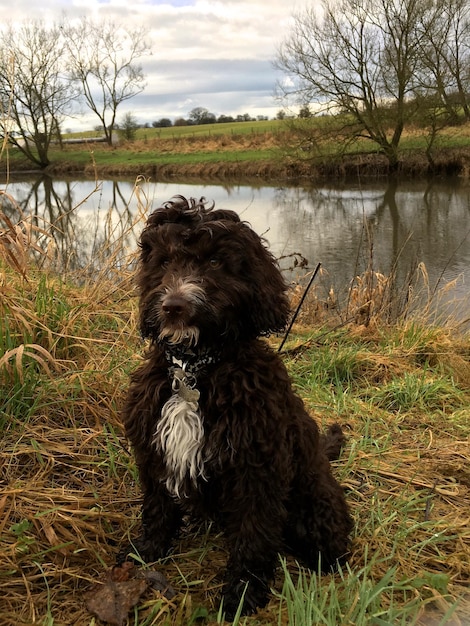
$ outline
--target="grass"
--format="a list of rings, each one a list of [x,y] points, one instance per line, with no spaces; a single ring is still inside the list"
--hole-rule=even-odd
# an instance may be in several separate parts
[[[245,626],[378,625],[466,625],[470,611],[470,338],[452,322],[432,326],[422,311],[408,312],[391,320],[382,291],[364,275],[346,309],[320,301],[313,291],[282,353],[296,387],[310,411],[323,427],[338,419],[348,431],[348,444],[333,471],[345,487],[355,523],[353,551],[349,562],[339,573],[325,577],[303,570],[290,558],[281,560],[270,603],[253,616],[235,620]],[[140,495],[136,470],[120,424],[119,410],[130,372],[139,364],[143,347],[138,334],[135,294],[131,278],[135,251],[126,247],[128,231],[140,228],[147,208],[143,194],[135,222],[113,226],[99,249],[92,250],[88,262],[74,268],[56,256],[50,245],[55,225],[35,222],[18,212],[7,216],[0,206],[0,560],[0,625],[98,625],[85,608],[84,594],[113,563],[119,545],[138,532]],[[227,555],[222,535],[205,525],[186,529],[172,556],[158,566],[178,592],[171,601],[150,590],[129,614],[128,625],[222,625],[224,608],[219,605],[222,572]],[[364,299],[371,304],[364,317]],[[269,339],[277,347],[281,338]]]
[[[160,153],[151,150],[137,151],[127,148],[110,151],[105,148],[93,150],[94,157],[99,163],[101,167],[122,166],[152,166],[165,165],[169,166],[188,165],[201,165],[220,162],[221,156],[219,152],[194,152],[182,154]],[[272,150],[268,155],[260,150],[236,150],[223,152],[223,159],[225,163],[255,161],[267,156],[272,157]],[[66,157],[67,162],[85,166],[89,164],[90,160],[88,152],[67,149],[59,156]]]
[[[136,139],[146,141],[156,139],[166,140],[167,139],[177,140],[183,138],[188,138],[193,139],[201,137],[205,140],[210,137],[221,135],[225,135],[236,137],[247,135],[277,132],[283,129],[283,125],[281,121],[277,120],[258,120],[260,121],[219,123],[190,126],[174,126],[166,128],[141,128],[136,131]],[[72,136],[91,137],[100,136],[100,131],[87,131],[89,132],[76,133]]]
[[[156,166],[160,165],[175,166],[191,166],[210,163],[232,163],[272,159],[279,155],[279,137],[284,132],[278,121],[261,121],[252,123],[218,124],[195,126],[187,126],[157,129],[138,129],[135,141],[123,143],[112,148],[104,144],[81,144],[65,145],[63,149],[56,147],[51,148],[50,157],[53,164],[68,163],[68,167],[77,166],[107,168],[121,166]],[[99,131],[75,134],[84,138],[99,135]],[[15,151],[11,151],[11,157],[14,163],[19,156]]]
[[[207,180],[211,178],[239,180],[245,178],[276,181],[305,179],[311,181],[365,177],[386,177],[390,173],[387,161],[374,143],[364,139],[349,140],[343,135],[342,118],[330,118],[326,116],[307,120],[278,120],[138,129],[135,140],[111,147],[101,143],[86,144],[52,145],[49,152],[50,164],[47,171],[56,175],[80,175],[105,177],[142,175],[168,180],[177,176]],[[467,164],[470,147],[470,123],[442,129],[432,148],[432,172],[434,176],[454,174],[466,178],[470,175]],[[401,139],[399,156],[401,176],[429,175],[431,166],[428,151],[428,138],[423,128],[407,127]],[[29,170],[32,166],[19,151],[11,149],[6,160],[11,171]],[[75,138],[88,138],[100,136],[100,130],[74,134]]]

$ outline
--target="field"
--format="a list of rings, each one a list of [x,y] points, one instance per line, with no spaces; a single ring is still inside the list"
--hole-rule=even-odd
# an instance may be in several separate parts
[[[244,135],[259,134],[275,134],[286,129],[284,125],[280,120],[263,120],[259,121],[239,122],[206,124],[198,125],[175,126],[163,128],[139,128],[136,132],[136,141],[151,141],[155,139],[168,140],[168,139],[175,140],[189,138],[196,138],[201,137],[205,139],[222,135],[236,137]],[[98,131],[88,131],[90,132],[78,133],[69,136],[95,137],[100,134]]]
[[[387,176],[389,172],[387,161],[372,141],[364,139],[348,140],[343,132],[341,120],[319,117],[294,126],[292,120],[277,120],[138,129],[134,141],[124,141],[121,135],[117,144],[111,147],[103,143],[77,143],[52,146],[49,154],[51,163],[45,170],[52,175],[80,175],[104,177],[133,177],[144,175],[163,181],[177,178],[236,180],[247,177],[280,182],[288,180],[340,180],[353,177],[372,178]],[[422,129],[411,127],[405,130],[400,145],[400,175],[410,177],[430,175],[430,155],[432,155],[432,176],[459,175],[466,179],[470,174],[468,164],[470,156],[470,123],[443,129],[434,143],[432,150],[428,151],[428,138]],[[5,161],[10,171],[31,170],[31,164],[16,150],[12,149]],[[100,135],[99,130],[65,135],[65,139],[89,139]]]
[[[348,443],[333,471],[345,488],[355,522],[353,550],[349,564],[338,574],[321,577],[298,567],[291,559],[281,560],[270,603],[255,615],[235,621],[248,626],[377,625],[470,625],[470,336],[452,318],[432,324],[424,309],[412,316],[403,308],[390,318],[392,295],[383,299],[387,278],[368,273],[354,281],[348,304],[325,301],[313,287],[282,352],[297,389],[311,413],[323,426],[338,419],[348,432]],[[144,348],[138,334],[136,302],[132,278],[135,251],[126,247],[126,232],[110,217],[107,241],[82,269],[63,274],[63,260],[54,244],[54,224],[39,224],[20,213],[11,197],[9,210],[0,206],[0,429],[0,625],[89,626],[103,624],[86,609],[87,592],[106,577],[120,545],[138,532],[140,493],[134,464],[118,416],[130,372],[139,364]],[[222,536],[209,526],[189,527],[167,560],[150,567],[164,575],[177,593],[172,599],[148,588],[121,624],[160,625],[224,624],[219,596],[226,553]],[[141,195],[141,207],[132,228],[140,230],[147,207]],[[293,308],[300,301],[301,287],[291,293]],[[281,336],[268,339],[279,346]]]

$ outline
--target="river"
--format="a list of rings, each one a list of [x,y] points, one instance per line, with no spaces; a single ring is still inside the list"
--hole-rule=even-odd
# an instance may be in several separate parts
[[[430,292],[445,290],[445,296],[440,298],[457,311],[460,318],[467,316],[470,274],[470,187],[458,181],[429,183],[409,182],[358,186],[280,187],[271,186],[165,183],[141,182],[139,195],[135,193],[134,181],[69,181],[35,177],[25,180],[14,181],[0,186],[5,192],[0,198],[2,211],[9,215],[15,214],[15,203],[27,214],[31,213],[59,227],[58,243],[64,255],[69,248],[78,264],[83,265],[96,253],[96,246],[109,235],[110,224],[121,223],[123,219],[130,223],[138,210],[149,211],[176,194],[195,197],[204,197],[221,207],[234,210],[268,241],[272,251],[286,267],[292,266],[294,257],[307,259],[310,269],[321,263],[322,271],[318,286],[345,295],[355,276],[370,268],[385,275],[396,274],[399,289],[408,289],[410,275],[421,264],[421,289],[427,284]],[[136,233],[131,233],[129,247],[135,246]],[[290,275],[299,274],[301,270],[293,270]]]

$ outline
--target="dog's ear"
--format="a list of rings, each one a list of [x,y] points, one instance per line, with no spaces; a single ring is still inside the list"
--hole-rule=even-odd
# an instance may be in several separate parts
[[[140,249],[140,259],[143,263],[147,262],[151,253],[152,247],[152,238],[150,230],[148,226],[141,232],[140,238],[138,242],[138,246]]]
[[[286,327],[290,313],[290,307],[287,295],[287,285],[280,271],[276,260],[267,248],[266,244],[248,225],[241,223],[247,243],[246,250],[246,259],[248,268],[248,276],[252,285],[251,299],[249,315],[257,335],[264,335],[281,331]]]

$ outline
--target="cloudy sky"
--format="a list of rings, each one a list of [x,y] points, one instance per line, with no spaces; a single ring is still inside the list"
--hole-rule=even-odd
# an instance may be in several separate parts
[[[47,22],[57,21],[64,15],[71,19],[84,16],[96,18],[104,17],[117,22],[136,26],[145,25],[149,30],[149,42],[153,54],[140,60],[146,75],[147,86],[142,94],[123,104],[118,114],[118,120],[126,111],[132,111],[140,122],[150,122],[165,117],[186,117],[193,108],[201,106],[216,114],[234,115],[248,113],[253,116],[262,115],[274,117],[281,106],[275,98],[276,81],[283,77],[272,65],[278,46],[288,32],[293,12],[303,7],[305,0],[290,2],[283,0],[42,0],[36,3],[29,0],[15,0],[8,12],[8,19],[15,22],[27,19],[43,19]]]

